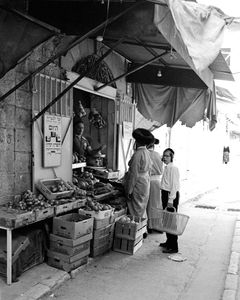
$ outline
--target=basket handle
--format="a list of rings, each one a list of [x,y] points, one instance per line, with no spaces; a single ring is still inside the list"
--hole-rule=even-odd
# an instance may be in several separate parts
[[[172,212],[167,210],[168,208],[172,208],[174,211],[171,213],[176,213],[176,208],[174,206],[168,207],[168,206],[163,210],[169,211],[167,212]]]

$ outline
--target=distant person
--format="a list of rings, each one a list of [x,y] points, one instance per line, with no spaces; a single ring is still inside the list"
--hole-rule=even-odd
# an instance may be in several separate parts
[[[161,189],[162,203],[163,209],[167,209],[169,211],[174,212],[174,207],[177,212],[178,208],[180,195],[179,191],[180,185],[180,180],[179,171],[177,167],[173,163],[174,156],[174,152],[170,147],[164,150],[162,158],[165,166],[161,181]],[[166,242],[160,244],[159,246],[164,248],[162,252],[165,253],[178,253],[178,237],[179,236],[167,233],[166,234],[167,239]]]
[[[132,157],[129,162],[129,167],[128,171],[125,175],[124,180],[124,186],[126,194],[128,199],[127,204],[130,215],[140,217],[147,218],[146,210],[149,197],[150,189],[150,172],[152,163],[149,151],[148,151],[146,146],[153,142],[154,142],[154,137],[151,132],[143,128],[138,128],[133,131],[132,135],[135,140],[136,144],[136,149]]]
[[[161,191],[161,177],[163,170],[163,164],[161,156],[158,152],[154,151],[155,147],[156,144],[160,144],[158,139],[154,139],[154,142],[147,146],[147,147],[149,151],[152,162],[152,166],[150,172],[150,192],[149,199],[147,207],[148,225],[148,233],[152,233],[153,228],[152,219],[153,217],[154,219],[154,209],[162,208]]]
[[[223,151],[223,163],[227,164],[229,162],[230,150],[229,146],[224,146]]]

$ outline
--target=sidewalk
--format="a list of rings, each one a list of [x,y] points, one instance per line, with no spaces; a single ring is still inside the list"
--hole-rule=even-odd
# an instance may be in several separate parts
[[[123,255],[115,252],[111,252],[96,259],[90,259],[88,264],[70,273],[65,272],[49,266],[45,263],[35,267],[24,273],[19,277],[19,281],[9,286],[7,286],[3,278],[0,277],[0,300],[34,300],[39,299],[46,294],[50,294],[59,286],[64,282],[74,277],[80,273],[83,281],[85,268],[89,269],[85,276],[87,276],[92,268],[94,273],[96,266],[102,267],[100,266],[107,264],[111,266],[106,267],[112,269],[122,268],[122,265],[131,264],[146,258],[149,259],[149,255],[153,258],[153,267],[155,263],[154,260],[159,257],[159,247],[155,247],[159,242],[159,235],[149,235],[141,250],[137,252],[134,256]],[[237,292],[238,280],[238,264],[240,252],[240,221],[238,221],[234,230],[234,235],[232,243],[232,248],[230,247],[232,237],[226,237],[229,241],[228,245],[224,246],[232,249],[231,256],[225,284],[225,288],[223,296],[223,300],[233,300]],[[195,188],[193,182],[191,184],[186,182],[184,188],[189,192],[185,194],[186,203],[190,199],[194,199],[194,195],[192,192]],[[193,233],[190,232],[184,236],[185,244],[188,245]],[[186,269],[191,262],[191,254],[186,247],[185,252],[187,254],[189,262],[185,265]],[[204,189],[197,184],[199,189],[204,194],[217,187],[212,186],[210,190]],[[232,235],[232,231],[229,228],[229,235]],[[155,248],[154,252],[149,253],[150,250]],[[224,260],[228,260],[230,258],[224,256]],[[199,197],[199,193],[195,194],[195,196]],[[196,259],[193,256],[192,260]]]

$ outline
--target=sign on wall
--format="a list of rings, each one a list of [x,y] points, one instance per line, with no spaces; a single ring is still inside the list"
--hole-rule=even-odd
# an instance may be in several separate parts
[[[133,125],[133,124],[134,123],[130,122],[123,121],[123,138],[128,139],[132,139]]]
[[[44,127],[43,156],[43,166],[46,167],[52,167],[59,166],[61,165],[62,147],[61,126],[61,117],[53,115],[45,114],[44,117]]]

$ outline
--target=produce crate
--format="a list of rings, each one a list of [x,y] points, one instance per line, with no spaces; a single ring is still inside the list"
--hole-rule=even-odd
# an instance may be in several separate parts
[[[143,239],[142,236],[140,236],[134,240],[130,240],[128,239],[115,237],[113,243],[113,251],[119,252],[132,255],[141,247],[143,243]]]
[[[109,233],[104,236],[102,236],[98,238],[93,238],[91,241],[91,248],[98,248],[105,245],[110,245],[108,244],[112,245],[114,231],[110,231]],[[110,247],[111,249],[111,246]]]
[[[92,248],[94,247],[90,247],[90,252],[89,256],[91,257],[95,257],[103,254],[111,250],[112,246],[112,242],[110,240],[109,242],[105,244],[98,247]]]
[[[50,200],[54,200],[64,198],[71,197],[74,192],[74,190],[68,190],[66,191],[53,193],[50,189],[51,186],[56,186],[62,181],[64,181],[60,178],[55,178],[57,179],[45,179],[39,180],[39,181],[36,185],[36,186],[39,190],[46,198]],[[64,183],[67,185],[65,182]]]
[[[4,206],[0,206],[0,226],[3,226],[9,228],[18,228],[35,222],[35,212],[31,211],[21,211],[16,209],[10,208]]]
[[[50,250],[67,255],[72,256],[74,256],[81,253],[82,252],[90,248],[90,241],[87,241],[76,246],[72,247],[62,244],[64,243],[52,241],[50,239]]]
[[[55,215],[59,215],[66,212],[73,210],[74,202],[70,202],[66,203],[55,206],[54,211],[55,211]]]
[[[50,233],[50,241],[58,243],[60,243],[69,247],[75,247],[92,239],[93,235],[92,233],[84,235],[82,237],[75,239],[65,238],[58,235],[57,235]]]
[[[114,229],[115,223],[114,223],[107,225],[107,226],[93,231],[93,239],[97,239],[107,235],[111,232],[114,232]]]
[[[130,240],[134,240],[140,236],[142,236],[144,232],[146,232],[147,219],[138,217],[128,216],[129,219],[130,217],[131,222],[124,222],[120,221],[123,220],[120,218],[115,224],[115,237],[117,237]]]
[[[26,226],[26,228],[22,234],[29,239],[29,243],[26,247],[26,243],[20,250],[22,250],[16,256],[18,257],[14,261],[12,265],[12,275],[13,281],[16,281],[16,278],[29,269],[39,264],[43,263],[45,256],[45,249],[44,245],[46,244],[46,236],[43,230],[38,229],[30,230]],[[6,277],[7,269],[7,264],[6,259],[0,258],[0,274]]]
[[[127,208],[123,208],[120,210],[116,211],[115,209],[114,214],[115,219],[127,214]]]
[[[14,234],[12,238],[12,263],[14,263],[19,256],[19,254],[29,246],[30,242],[28,237],[20,235],[16,235]],[[6,247],[7,243],[6,238],[6,234],[1,234],[0,237],[0,259],[7,261],[7,251]]]
[[[88,255],[84,257],[83,257],[76,261],[71,263],[66,262],[57,257],[53,256],[49,256],[47,259],[47,264],[53,267],[57,268],[61,270],[64,270],[65,272],[69,272],[79,267],[88,263]]]
[[[52,258],[60,260],[66,263],[70,264],[79,260],[84,257],[88,256],[90,252],[90,247],[89,247],[83,251],[82,252],[72,256],[67,255],[69,254],[64,254],[50,250],[47,251],[47,256]]]
[[[114,217],[112,216],[110,217],[108,217],[104,219],[94,219],[94,223],[93,226],[94,230],[96,230],[104,228],[108,226],[108,225],[113,223],[114,221]]]
[[[36,221],[45,220],[43,219],[49,218],[54,216],[54,207],[50,207],[40,210],[36,210],[35,213],[35,217]]]
[[[112,215],[110,217],[102,218],[104,219],[99,219],[93,218],[94,220],[93,225],[93,229],[95,230],[107,227],[108,225],[113,223],[114,221],[114,215],[110,214]],[[81,215],[90,216],[84,209],[79,209],[79,214]]]
[[[53,218],[53,234],[72,239],[76,239],[82,236],[93,232],[93,218],[85,215],[80,215],[77,213],[71,213],[69,214],[68,214]]]
[[[82,207],[86,204],[86,198],[82,198],[84,199],[77,199],[72,203],[73,205],[73,209],[78,209]]]
[[[80,214],[83,213],[87,215],[89,215],[93,217],[95,218],[93,219],[99,220],[104,219],[108,217],[113,216],[113,209],[103,210],[102,211],[86,210],[81,208],[80,210],[79,208],[79,212]]]

